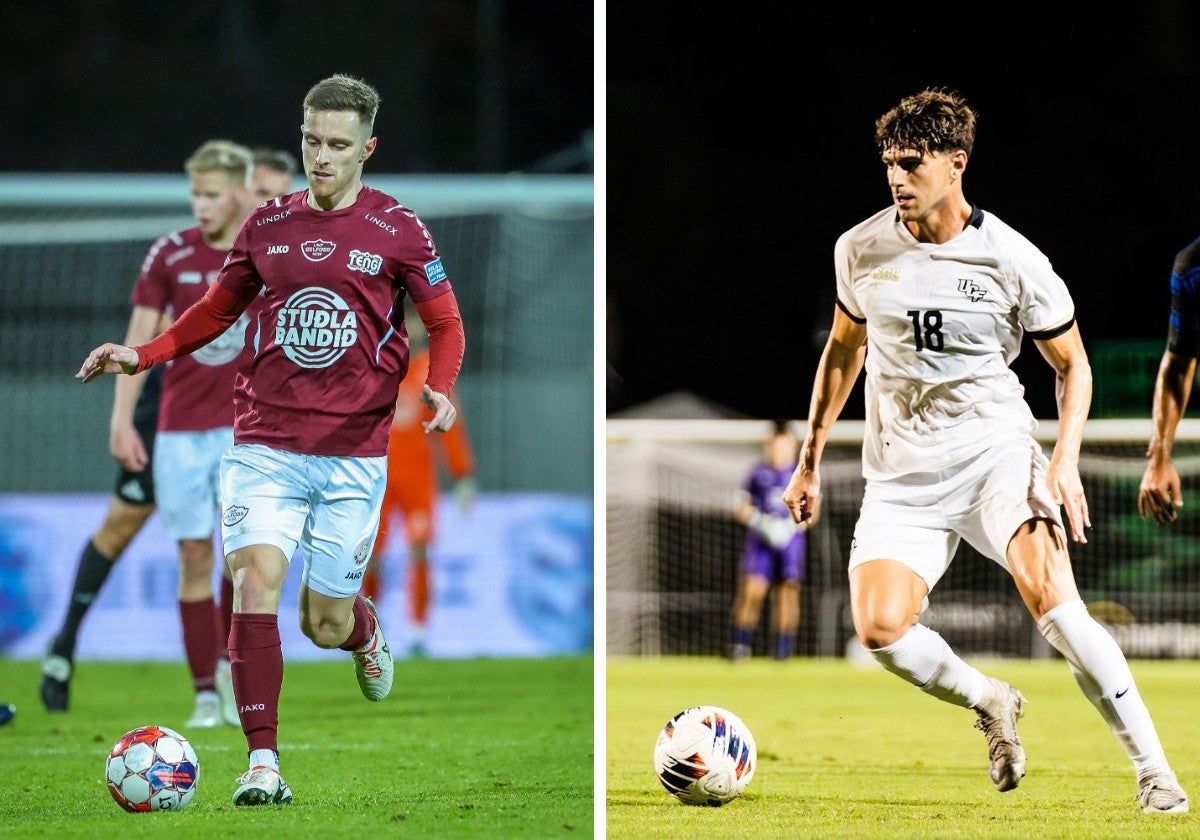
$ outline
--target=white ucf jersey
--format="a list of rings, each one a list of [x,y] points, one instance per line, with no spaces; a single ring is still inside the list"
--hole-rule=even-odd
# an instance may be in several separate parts
[[[1044,254],[1004,222],[975,208],[964,231],[944,244],[918,243],[890,206],[844,233],[834,246],[839,308],[867,329],[863,468],[866,479],[884,480],[912,473],[940,471],[984,451],[1000,437],[1029,436],[1037,426],[1018,379],[1009,366],[1019,354],[1024,333],[1038,340],[1064,333],[1075,322],[1072,296]]]

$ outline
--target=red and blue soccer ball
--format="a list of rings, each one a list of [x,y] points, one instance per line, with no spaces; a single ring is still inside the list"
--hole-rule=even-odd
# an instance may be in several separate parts
[[[125,733],[110,750],[106,763],[106,782],[112,797],[125,810],[131,812],[178,810],[186,806],[194,796],[199,778],[200,767],[196,753],[187,739],[176,731],[163,726],[143,726]]]
[[[656,773],[664,788],[684,804],[693,805],[721,806],[740,796],[751,782],[757,762],[756,744],[750,730],[742,720],[730,711],[716,706],[703,705],[685,709],[666,722],[657,739],[654,755]]]

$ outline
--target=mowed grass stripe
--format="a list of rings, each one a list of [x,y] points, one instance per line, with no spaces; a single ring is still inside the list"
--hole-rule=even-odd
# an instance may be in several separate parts
[[[1017,790],[1001,794],[989,782],[986,739],[972,727],[974,713],[933,699],[874,665],[854,665],[840,659],[753,660],[734,663],[715,658],[609,658],[606,663],[606,837],[645,840],[682,837],[761,838],[1071,838],[1200,837],[1200,815],[1144,815],[1138,811],[1132,766],[1105,723],[1080,692],[1063,660],[971,660],[983,671],[1015,683],[1030,701],[1019,729],[1028,756],[1026,776]],[[659,729],[674,712],[698,703],[724,706],[743,718],[757,739],[759,765],[747,793],[719,809],[685,807],[664,791],[653,773],[653,746]],[[1200,807],[1200,663],[1192,661],[1132,661],[1131,666],[1177,775]]]
[[[265,831],[282,837],[468,837],[523,838],[591,836],[594,816],[593,663],[591,656],[541,659],[399,660],[392,696],[376,704],[361,698],[350,662],[287,663],[280,707],[282,772],[296,795],[292,807],[240,809],[229,804],[235,779],[246,767],[245,738],[237,727],[187,731],[182,727],[191,711],[190,679],[185,664],[80,662],[72,687],[70,711],[51,715],[43,710],[38,696],[39,663],[0,660],[0,699],[18,704],[17,719],[0,730],[0,838],[158,838],[263,837]],[[103,781],[104,760],[110,746],[126,731],[151,722],[177,728],[193,742],[201,762],[201,777],[195,800],[179,813],[127,814],[112,801]]]

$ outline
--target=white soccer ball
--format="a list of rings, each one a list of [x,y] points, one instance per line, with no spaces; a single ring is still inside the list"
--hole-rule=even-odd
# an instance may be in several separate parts
[[[194,797],[200,769],[197,756],[190,742],[178,732],[163,726],[145,726],[129,731],[119,739],[107,755],[105,772],[108,789],[116,802],[128,812],[141,812],[183,809]]]
[[[655,771],[664,788],[684,804],[693,805],[722,806],[743,793],[752,779],[757,761],[756,745],[750,730],[740,718],[726,709],[709,705],[686,708],[666,722],[657,739],[654,753]]]

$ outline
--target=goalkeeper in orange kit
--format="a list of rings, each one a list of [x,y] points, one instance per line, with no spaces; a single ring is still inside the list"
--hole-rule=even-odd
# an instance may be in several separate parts
[[[389,436],[387,484],[380,516],[380,526],[362,586],[363,594],[378,602],[384,573],[382,559],[388,546],[394,518],[402,519],[408,546],[408,597],[411,633],[411,654],[417,656],[424,655],[426,626],[431,593],[428,558],[429,548],[435,538],[436,509],[439,492],[438,472],[440,460],[453,481],[453,493],[461,511],[468,512],[475,493],[475,461],[461,413],[456,424],[445,434],[435,436],[427,434],[420,420],[428,419],[429,409],[422,404],[420,386],[428,369],[429,359],[426,334],[419,318],[405,318],[411,346],[409,373],[400,383],[395,413]]]

